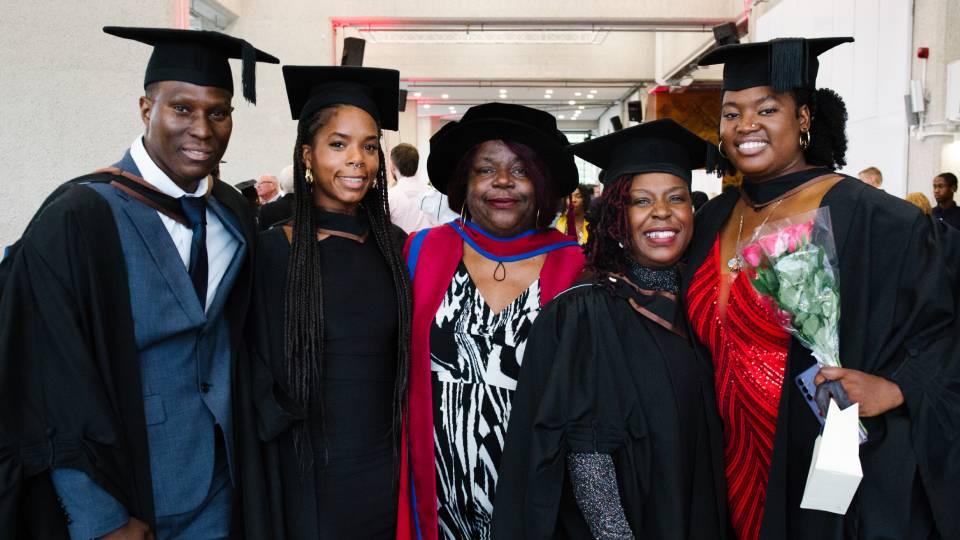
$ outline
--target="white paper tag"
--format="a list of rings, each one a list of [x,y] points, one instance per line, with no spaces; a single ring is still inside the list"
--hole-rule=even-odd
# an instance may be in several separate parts
[[[803,496],[800,508],[825,511],[843,515],[847,510],[856,492],[863,475],[859,455],[859,407],[856,402],[844,410],[840,410],[836,403],[831,399],[822,435],[818,436],[816,440]]]

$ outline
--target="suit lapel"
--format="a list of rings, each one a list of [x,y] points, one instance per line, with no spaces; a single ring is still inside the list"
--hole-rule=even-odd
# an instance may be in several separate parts
[[[121,160],[113,165],[113,166],[139,177],[141,174],[131,154],[129,148],[125,153]]]
[[[124,211],[136,228],[153,260],[154,264],[166,281],[181,307],[192,323],[201,324],[205,317],[186,268],[169,234],[156,211],[120,192],[120,196],[125,199]]]
[[[246,257],[248,256],[247,250],[248,242],[239,225],[235,216],[230,213],[223,204],[214,197],[209,197],[208,202],[208,211],[215,213],[224,227],[238,242],[238,246],[217,288],[217,292],[207,311],[207,322],[215,320],[223,307]]]

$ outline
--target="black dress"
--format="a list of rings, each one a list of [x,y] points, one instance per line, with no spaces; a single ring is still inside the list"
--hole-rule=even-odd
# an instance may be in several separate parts
[[[325,230],[320,245],[325,330],[322,382],[308,413],[302,415],[284,390],[286,378],[284,354],[284,309],[289,242],[282,226],[261,233],[256,262],[253,307],[257,406],[260,419],[274,536],[280,538],[342,539],[393,539],[398,492],[395,477],[395,438],[392,428],[394,389],[397,373],[398,315],[396,290],[391,272],[363,215],[352,216],[318,212],[319,229]],[[305,469],[294,450],[292,430],[305,416],[313,449],[313,465]],[[393,240],[399,250],[405,235],[395,227]]]
[[[521,370],[500,471],[500,484],[494,501],[493,538],[497,540],[595,538],[718,539],[727,537],[720,420],[715,407],[709,360],[696,354],[672,295],[639,288],[621,276],[606,276],[569,289],[543,308],[531,332]],[[616,529],[616,512],[625,517],[630,530]],[[596,509],[597,499],[609,500],[603,492],[613,493],[612,505]],[[605,534],[596,534],[598,524]]]

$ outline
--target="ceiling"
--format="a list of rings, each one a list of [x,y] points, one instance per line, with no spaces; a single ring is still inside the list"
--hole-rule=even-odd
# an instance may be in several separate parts
[[[357,37],[365,40],[364,65],[397,69],[401,72],[401,87],[408,90],[408,108],[415,107],[417,117],[456,120],[471,106],[494,101],[525,105],[551,112],[559,120],[583,129],[646,85],[675,84],[688,74],[688,67],[705,48],[713,45],[712,25],[732,20],[723,18],[669,18],[588,18],[466,19],[415,19],[339,18],[332,22],[338,37]]]
[[[408,92],[408,107],[416,104],[418,117],[459,118],[469,106],[496,101],[531,106],[554,114],[561,120],[596,121],[612,105],[628,96],[636,90],[636,84],[631,81],[540,81],[442,80],[430,81],[420,80],[408,80],[401,84]]]

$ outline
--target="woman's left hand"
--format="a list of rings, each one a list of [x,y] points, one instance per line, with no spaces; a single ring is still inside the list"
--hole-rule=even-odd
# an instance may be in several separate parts
[[[873,417],[887,412],[903,404],[904,398],[899,386],[895,383],[885,378],[856,370],[836,367],[823,367],[813,381],[817,386],[828,380],[835,380],[840,382],[852,402],[859,403],[859,416],[864,417]]]

